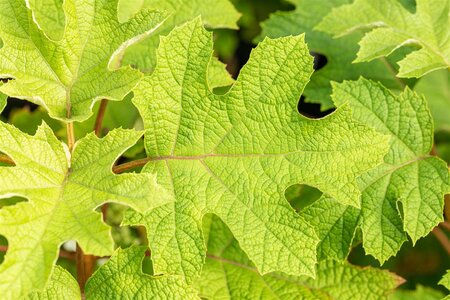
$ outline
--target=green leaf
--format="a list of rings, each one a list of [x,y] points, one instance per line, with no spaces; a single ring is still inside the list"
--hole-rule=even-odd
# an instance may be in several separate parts
[[[54,40],[59,40],[63,37],[65,26],[65,17],[63,9],[63,0],[28,0],[28,4],[32,11],[33,12],[33,16],[36,21],[45,34],[50,38]]]
[[[209,299],[335,299],[343,300],[349,299],[384,299],[395,287],[401,283],[402,279],[391,273],[371,268],[359,268],[346,263],[341,263],[330,261],[322,261],[317,268],[317,274],[315,279],[290,276],[280,273],[271,273],[261,276],[246,255],[241,249],[231,233],[217,217],[207,219],[204,232],[208,232],[208,252],[205,266],[200,277],[193,285],[199,289],[201,297]]]
[[[360,41],[360,49],[354,62],[368,61],[380,57],[389,55],[397,49],[405,45],[419,45],[420,49],[409,54],[399,62],[399,77],[420,77],[434,70],[441,69],[446,69],[450,67],[450,21],[449,14],[450,2],[446,0],[417,0],[416,13],[411,13],[399,2],[395,0],[356,0],[354,3],[337,8],[324,18],[316,28],[337,36],[345,35],[362,28],[367,28],[371,29]]]
[[[94,274],[88,281],[86,287],[86,295],[88,299],[199,299],[195,290],[187,285],[180,276],[164,275],[152,276],[142,273],[142,263],[146,249],[146,247],[133,246],[124,250],[119,248],[107,263],[94,273]]]
[[[415,92],[422,93],[426,97],[430,110],[434,120],[435,127],[435,131],[442,130],[450,131],[450,78],[448,70],[440,70],[426,75],[418,82],[414,88]]]
[[[433,125],[431,116],[424,98],[407,89],[398,96],[394,95],[387,89],[378,84],[364,79],[353,82],[345,82],[341,84],[333,84],[333,99],[338,106],[345,102],[351,106],[354,118],[391,137],[389,151],[381,165],[365,174],[359,180],[362,196],[361,212],[362,218],[363,246],[367,253],[372,255],[382,262],[397,252],[402,244],[406,239],[405,231],[414,243],[420,238],[426,235],[443,220],[444,193],[448,192],[449,173],[446,163],[440,159],[429,155],[433,142]]]
[[[77,282],[68,271],[61,267],[56,265],[54,268],[48,283],[44,290],[40,292],[34,292],[28,295],[26,299],[31,300],[64,300],[68,299],[75,300],[81,299],[80,289]]]
[[[445,287],[449,290],[450,290],[450,270],[447,270],[447,272],[439,282],[439,284]],[[448,295],[445,299],[450,298]]]
[[[115,70],[108,69],[109,61],[128,46],[136,35],[145,35],[149,31],[153,31],[163,22],[164,14],[147,10],[143,10],[127,23],[119,23],[117,19],[117,0],[91,0],[87,1],[75,0],[68,0],[63,3],[67,22],[63,38],[59,41],[49,40],[33,21],[30,10],[25,6],[25,1],[0,0],[0,36],[5,45],[0,50],[0,78],[15,78],[0,87],[0,91],[12,97],[24,99],[45,107],[53,118],[65,121],[84,121],[92,114],[92,104],[101,99],[120,100],[134,87],[141,77],[139,72],[128,67]]]
[[[207,213],[216,214],[228,225],[244,250],[263,274],[274,271],[282,271],[295,275],[303,274],[314,275],[317,239],[312,227],[290,207],[284,196],[285,189],[295,183],[306,183],[332,195],[342,203],[359,206],[359,191],[355,177],[380,163],[387,149],[387,138],[354,121],[348,108],[341,109],[325,119],[313,120],[302,117],[297,111],[297,102],[312,72],[312,59],[302,36],[271,40],[267,39],[255,49],[231,90],[226,95],[216,95],[211,92],[205,79],[213,45],[211,35],[201,25],[199,18],[171,32],[168,37],[163,38],[158,53],[158,65],[153,74],[144,78],[134,91],[134,102],[142,115],[146,129],[145,142],[149,161],[144,172],[158,173],[158,180],[171,192],[175,202],[161,207],[150,213],[128,216],[127,224],[144,224],[148,232],[156,272],[186,275],[188,281],[199,274],[203,263],[205,250],[201,230],[201,219]]]
[[[299,34],[305,32],[305,36],[308,46],[312,52],[320,53],[326,57],[327,61],[325,66],[314,73],[309,84],[307,85],[304,93],[307,102],[320,103],[323,111],[333,107],[333,103],[331,99],[331,81],[356,80],[361,76],[381,82],[384,85],[392,89],[403,89],[404,83],[395,76],[396,71],[393,63],[383,58],[368,62],[357,64],[350,63],[355,59],[358,48],[357,41],[363,36],[360,34],[349,36],[338,39],[334,39],[328,34],[314,30],[314,27],[334,8],[346,4],[351,3],[351,0],[330,0],[326,1],[306,0],[288,0],[297,7],[294,11],[284,12],[277,12],[271,15],[269,19],[262,23],[262,32],[258,39],[261,39],[266,36],[274,38],[279,37]]]
[[[172,29],[200,15],[205,25],[211,28],[225,28],[238,29],[236,23],[240,16],[229,0],[215,0],[213,4],[207,0],[121,0],[119,10],[119,19],[124,21],[135,14],[141,9],[150,8],[169,12],[171,14],[161,27],[158,28],[154,33],[144,40],[132,46],[126,50],[125,55],[121,60],[122,64],[128,65],[132,65],[144,71],[149,71],[153,69],[156,64],[156,58],[155,54],[159,44],[160,36],[169,34]]]
[[[168,198],[167,192],[157,185],[155,177],[149,174],[130,174],[114,175],[111,169],[114,162],[126,149],[131,147],[143,134],[132,130],[115,129],[103,139],[99,139],[92,134],[77,142],[72,156],[45,123],[39,127],[35,136],[30,136],[7,124],[0,123],[0,151],[11,157],[15,161],[16,167],[0,167],[0,198],[8,198],[12,196],[20,196],[30,200],[0,209],[0,233],[8,239],[9,248],[4,261],[0,266],[0,293],[4,299],[15,299],[28,294],[31,290],[43,288],[51,272],[52,267],[57,258],[59,246],[65,241],[76,240],[85,253],[101,256],[112,254],[113,246],[109,228],[102,221],[101,215],[93,210],[106,202],[116,202],[127,205],[142,212],[167,202]]]
[[[0,94],[0,114],[6,106],[7,102],[7,96],[5,94],[1,93]]]
[[[329,258],[340,260],[345,260],[350,252],[355,233],[355,227],[359,224],[360,216],[360,210],[354,207],[342,204],[329,196],[324,196],[319,199],[301,211],[307,222],[311,224],[315,229],[319,237],[320,241],[318,248],[318,259],[323,260]]]
[[[444,296],[444,295],[441,291],[420,285],[419,284],[415,290],[398,289],[394,293],[390,295],[389,300],[441,300]]]

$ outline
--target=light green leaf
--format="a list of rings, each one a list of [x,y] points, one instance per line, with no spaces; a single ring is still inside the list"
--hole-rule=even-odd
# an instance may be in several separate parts
[[[432,119],[425,100],[407,88],[404,92],[396,96],[380,85],[363,79],[353,82],[345,82],[341,84],[333,84],[333,99],[338,106],[345,102],[351,106],[354,118],[372,127],[380,132],[391,136],[390,149],[384,160],[383,164],[363,175],[359,181],[362,194],[362,220],[363,246],[367,253],[372,255],[382,262],[397,252],[402,244],[406,239],[405,231],[414,243],[420,238],[426,235],[443,220],[444,195],[448,190],[448,169],[446,163],[440,159],[429,155],[433,142],[433,128]]]
[[[2,86],[0,90],[9,96],[27,100],[45,107],[53,118],[65,121],[84,121],[92,114],[92,104],[101,99],[120,100],[134,87],[141,77],[139,72],[128,67],[115,70],[108,69],[109,61],[126,48],[136,35],[142,35],[154,30],[163,22],[164,14],[147,10],[143,10],[127,23],[119,23],[117,19],[117,0],[68,0],[63,3],[67,22],[63,38],[59,41],[49,40],[32,20],[31,13],[24,1],[8,0],[0,0],[0,36],[5,45],[0,50],[0,78],[15,78]]]
[[[313,52],[319,53],[325,56],[327,60],[326,65],[314,73],[309,84],[307,85],[304,93],[307,102],[321,103],[323,111],[333,107],[333,103],[331,99],[331,81],[341,82],[344,80],[356,80],[361,76],[381,82],[384,85],[392,89],[403,89],[404,83],[394,76],[396,72],[394,63],[383,58],[359,64],[350,63],[355,59],[358,48],[357,42],[363,35],[357,34],[338,39],[334,39],[328,34],[314,30],[314,28],[333,8],[353,2],[350,0],[329,0],[325,1],[309,0],[288,0],[297,7],[294,11],[284,12],[277,12],[271,15],[269,19],[262,23],[262,32],[258,40],[266,36],[274,38],[279,37],[299,34],[305,32],[305,38],[309,48]]]
[[[341,204],[333,198],[327,196],[323,196],[300,212],[311,225],[315,228],[320,240],[318,247],[318,256],[319,260],[323,260],[329,258],[340,260],[345,260],[349,254],[355,233],[355,229],[359,222],[360,216],[360,210],[354,207]]]
[[[170,17],[165,21],[163,25],[154,32],[151,36],[127,49],[121,63],[127,65],[132,65],[144,71],[149,71],[153,69],[156,64],[156,58],[155,54],[158,47],[161,35],[166,35],[174,28],[196,17],[201,15],[205,25],[210,28],[226,28],[237,29],[236,23],[240,16],[229,0],[216,0],[213,4],[207,0],[120,0],[119,19],[124,21],[135,14],[141,9],[149,8],[164,11],[171,13]]]
[[[53,271],[48,283],[44,290],[40,292],[34,292],[28,295],[26,299],[31,300],[68,300],[66,299],[75,300],[81,300],[80,288],[77,282],[68,271],[61,267],[56,265],[53,269]]]
[[[369,61],[375,58],[389,55],[397,49],[405,45],[418,45],[420,49],[412,52],[399,62],[399,77],[420,77],[434,70],[441,69],[446,69],[450,67],[450,20],[449,16],[450,0],[417,0],[416,13],[411,13],[397,0],[356,0],[351,4],[342,6],[334,10],[322,20],[316,28],[334,35],[338,37],[344,35],[349,34],[358,29],[367,28],[371,29],[360,41],[360,48],[355,62]]]
[[[146,249],[146,247],[133,246],[123,250],[119,248],[107,263],[94,273],[94,274],[88,281],[86,287],[86,295],[88,299],[167,299],[199,299],[195,290],[187,285],[180,276],[164,275],[152,276],[142,273],[142,263]]]
[[[399,289],[394,292],[394,293],[390,295],[389,300],[441,300],[444,296],[444,295],[441,291],[433,289],[429,287],[421,286],[423,285],[418,285],[416,289],[414,290]]]
[[[274,271],[283,271],[290,274],[314,274],[317,238],[312,227],[290,207],[284,196],[285,189],[295,183],[306,183],[332,195],[342,203],[359,206],[359,190],[355,179],[358,175],[379,164],[387,150],[387,138],[354,121],[348,108],[341,109],[325,119],[313,120],[302,117],[296,110],[299,97],[312,72],[312,59],[302,36],[290,37],[274,40],[266,39],[252,53],[248,63],[242,70],[237,81],[228,93],[220,96],[211,93],[205,76],[212,52],[212,37],[201,25],[199,18],[171,32],[168,37],[163,38],[158,53],[158,65],[153,74],[144,78],[134,91],[134,102],[142,115],[146,129],[145,142],[149,161],[144,172],[158,173],[158,181],[171,191],[175,202],[158,208],[152,213],[128,216],[128,224],[145,224],[149,236],[156,273],[182,274],[190,281],[199,274],[203,263],[205,250],[201,230],[201,219],[207,213],[215,213],[228,225],[243,249],[263,274]]]
[[[415,91],[424,95],[427,101],[434,120],[435,127],[435,131],[442,130],[450,131],[450,72],[447,70],[441,70],[425,75],[417,84],[414,88]]]
[[[226,69],[226,66],[215,57],[213,57],[210,62],[208,68],[208,84],[211,90],[212,89],[219,87],[224,87],[232,85],[234,82],[233,78],[231,76]]]
[[[115,160],[141,137],[142,133],[131,130],[116,129],[103,139],[99,139],[92,134],[77,142],[72,156],[61,142],[57,140],[50,128],[45,124],[38,128],[35,136],[30,136],[7,124],[0,123],[0,151],[11,157],[15,161],[16,167],[0,167],[0,198],[8,198],[12,196],[20,196],[30,200],[0,209],[0,233],[7,238],[9,247],[4,261],[0,266],[0,293],[3,299],[14,299],[28,294],[31,290],[44,288],[58,254],[59,246],[65,241],[76,240],[85,253],[101,256],[112,254],[113,246],[109,228],[102,221],[101,215],[93,210],[106,202],[116,202],[127,205],[142,212],[168,202],[167,192],[157,185],[155,177],[148,174],[130,174],[114,175],[111,169]]]
[[[240,248],[238,242],[234,239],[232,234],[218,218],[214,217],[205,222],[205,232],[209,232],[206,263],[201,276],[193,285],[199,289],[201,296],[210,299],[334,299],[338,300],[371,299],[386,299],[388,294],[398,285],[402,282],[402,279],[388,272],[370,268],[359,268],[346,263],[341,263],[330,261],[324,261],[318,264],[316,279],[301,277],[288,276],[281,273],[271,273],[261,276],[246,255]]]
[[[63,9],[63,0],[29,0],[27,2],[33,13],[33,16],[36,21],[45,34],[54,40],[59,40],[63,37],[65,26],[65,17]]]
[[[443,286],[449,290],[450,290],[450,270],[447,270],[447,272],[439,282],[439,284]],[[449,295],[444,298],[445,300],[450,299],[450,295]]]
[[[0,93],[0,114],[6,106],[7,102],[7,96],[4,94]]]

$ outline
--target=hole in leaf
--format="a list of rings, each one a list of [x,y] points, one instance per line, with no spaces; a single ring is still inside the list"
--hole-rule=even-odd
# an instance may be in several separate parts
[[[8,247],[8,240],[2,235],[0,235],[0,264],[3,263],[5,254],[6,254]]]
[[[325,67],[328,62],[327,57],[319,53],[313,52],[311,52],[311,54],[314,58],[314,66],[313,66],[315,71],[317,71]]]
[[[29,111],[31,112],[35,111],[38,107],[39,106],[35,104],[25,100],[22,100],[14,98],[8,98],[7,106],[5,108],[1,114],[4,117],[8,119],[13,111],[17,109],[25,108]]]
[[[334,111],[334,109],[332,109],[324,111],[321,110],[321,104],[306,102],[304,96],[301,96],[300,100],[297,105],[297,109],[300,114],[308,118],[313,119],[322,118],[328,115]]]
[[[408,11],[412,13],[416,13],[416,0],[400,0],[400,2]]]
[[[316,188],[303,184],[294,184],[287,188],[285,192],[285,196],[288,201],[293,208],[297,211],[299,211],[304,208],[310,205],[322,196],[322,192]]]
[[[12,196],[12,197],[1,199],[0,200],[0,208],[8,206],[12,206],[17,204],[21,202],[26,202],[29,200],[23,197],[16,196]]]

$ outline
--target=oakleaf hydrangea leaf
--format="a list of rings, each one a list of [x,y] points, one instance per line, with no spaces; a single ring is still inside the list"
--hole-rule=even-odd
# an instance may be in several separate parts
[[[7,96],[4,94],[0,93],[0,114],[6,106],[7,102]]]
[[[86,295],[88,299],[187,299],[199,299],[195,290],[187,285],[180,276],[165,275],[151,276],[142,272],[142,263],[146,249],[146,247],[133,246],[123,250],[119,248],[106,264],[101,267],[95,273],[88,281],[86,287]]]
[[[43,291],[38,292],[34,292],[28,295],[27,300],[68,300],[66,299],[75,300],[81,300],[80,288],[77,282],[69,272],[60,266],[56,265],[53,270],[52,274],[47,285]]]
[[[429,155],[433,142],[433,126],[431,116],[424,98],[407,89],[397,96],[380,85],[364,79],[353,82],[345,82],[341,84],[333,84],[333,99],[338,106],[345,102],[351,106],[354,118],[372,127],[378,131],[391,136],[390,149],[384,160],[383,164],[360,177],[360,187],[362,191],[362,202],[361,206],[362,220],[363,245],[367,253],[372,255],[382,262],[397,252],[406,238],[405,231],[414,242],[426,235],[443,219],[444,194],[448,191],[449,173],[446,163],[440,159]]]
[[[171,191],[174,202],[148,213],[129,216],[126,223],[146,225],[156,272],[186,275],[188,282],[200,273],[206,251],[201,230],[201,219],[206,212],[216,214],[228,225],[243,249],[263,274],[274,271],[283,271],[290,274],[314,274],[317,238],[312,227],[290,207],[284,196],[285,189],[295,183],[305,183],[327,192],[342,203],[358,206],[360,194],[355,177],[379,164],[387,149],[387,138],[353,120],[349,108],[342,108],[327,118],[319,120],[311,120],[301,116],[296,109],[298,100],[312,72],[312,59],[302,36],[288,37],[276,40],[265,39],[254,51],[231,90],[226,95],[216,95],[210,92],[206,78],[208,64],[211,59],[213,43],[211,35],[201,25],[199,18],[174,30],[162,41],[158,50],[158,64],[153,74],[144,78],[134,90],[134,101],[144,120],[146,150],[150,160],[144,171],[158,174],[158,181]]]
[[[326,16],[316,28],[339,37],[351,33],[357,29],[368,28],[373,29],[365,35],[360,42],[360,49],[354,62],[369,61],[378,57],[387,56],[397,49],[405,45],[418,45],[420,49],[409,54],[399,62],[399,77],[420,77],[434,70],[441,69],[446,69],[450,67],[450,20],[449,16],[450,2],[446,0],[417,0],[416,13],[411,13],[398,0],[356,0],[351,4],[342,6],[333,10],[330,14]]]
[[[208,0],[121,0],[119,8],[119,18],[124,21],[135,14],[141,9],[149,8],[150,9],[156,9],[169,12],[170,15],[163,25],[157,29],[154,33],[142,41],[133,45],[126,50],[125,55],[121,61],[126,65],[132,65],[144,71],[152,70],[156,64],[156,58],[155,54],[159,44],[159,36],[168,34],[174,28],[200,15],[205,25],[211,28],[225,28],[238,29],[236,23],[240,16],[229,0],[215,0],[213,4]]]
[[[103,139],[98,139],[93,133],[76,143],[72,156],[45,123],[38,129],[35,136],[30,136],[21,132],[11,125],[0,123],[0,151],[11,157],[17,166],[11,167],[0,167],[0,198],[20,196],[30,200],[0,209],[0,233],[7,238],[9,247],[4,261],[0,266],[0,293],[3,299],[15,299],[28,294],[31,290],[44,288],[53,266],[57,258],[59,246],[64,242],[70,240],[77,241],[85,253],[101,256],[108,255],[113,251],[113,244],[108,226],[103,223],[101,215],[93,210],[106,202],[116,202],[130,206],[139,211],[144,212],[168,201],[167,192],[157,185],[155,177],[149,174],[130,174],[114,175],[111,169],[116,159],[139,139],[142,133],[131,130],[118,129],[111,132]]]
[[[355,233],[355,228],[358,226],[360,218],[360,210],[352,206],[344,205],[329,196],[324,195],[301,211],[307,222],[313,225],[320,240],[318,247],[318,259],[322,260],[330,258],[340,260],[345,260],[350,251]]]
[[[389,300],[441,300],[444,298],[444,294],[440,291],[426,286],[418,285],[415,290],[405,289],[398,289],[390,295]]]
[[[0,50],[0,77],[15,79],[0,87],[0,91],[10,96],[27,100],[45,107],[49,112],[51,117],[66,121],[83,121],[91,115],[93,103],[101,99],[120,100],[134,87],[141,77],[141,73],[128,67],[115,70],[108,69],[109,61],[118,53],[126,48],[135,36],[147,34],[161,25],[165,16],[161,13],[147,10],[143,10],[126,23],[119,23],[117,19],[117,0],[68,0],[63,3],[67,22],[64,34],[60,41],[49,40],[33,21],[30,11],[22,0],[0,0],[0,37],[5,44]]]
[[[427,100],[434,121],[435,131],[443,130],[450,131],[450,72],[447,70],[439,70],[423,76],[413,89],[418,93],[424,95]]]
[[[63,9],[63,0],[29,0],[27,2],[33,13],[34,18],[45,34],[54,40],[59,40],[63,37],[65,25],[65,17]]]
[[[449,290],[450,290],[450,270],[447,270],[447,272],[439,282],[439,284],[445,287]],[[445,297],[447,298],[443,298],[446,299],[450,299],[450,296]]]
[[[387,295],[397,286],[402,283],[402,279],[391,273],[371,268],[359,268],[346,263],[341,263],[330,261],[322,261],[317,268],[317,274],[315,279],[300,277],[289,276],[279,273],[270,273],[261,277],[247,256],[240,248],[238,242],[234,239],[232,234],[218,218],[212,218],[212,222],[205,222],[208,227],[204,232],[209,232],[206,263],[201,276],[194,284],[199,290],[202,297],[209,299],[335,299],[343,300],[366,299],[387,299]]]
[[[395,77],[395,66],[383,58],[358,64],[351,64],[355,58],[358,48],[357,41],[363,36],[360,34],[356,34],[338,39],[333,39],[329,34],[314,30],[314,28],[333,8],[338,7],[344,4],[349,4],[353,0],[329,0],[325,1],[307,0],[288,0],[297,7],[294,11],[284,12],[277,12],[271,15],[270,18],[262,23],[262,32],[258,40],[266,36],[274,38],[279,37],[298,34],[305,32],[306,41],[311,51],[322,54],[326,57],[327,61],[325,66],[314,73],[309,84],[306,87],[304,94],[308,102],[318,103],[322,104],[322,109],[325,110],[333,107],[333,103],[331,99],[331,81],[356,80],[361,76],[381,82],[386,86],[393,89],[403,89],[404,84]]]

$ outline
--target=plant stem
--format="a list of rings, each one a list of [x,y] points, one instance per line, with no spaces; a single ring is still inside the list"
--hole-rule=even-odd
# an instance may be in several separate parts
[[[77,279],[80,289],[83,294],[85,285],[88,279],[93,273],[96,260],[95,256],[89,255],[84,255],[84,254],[80,246],[77,243],[75,258],[76,256]],[[73,151],[75,143],[75,137],[73,123],[67,123],[67,140],[70,153]]]
[[[117,174],[119,174],[135,168],[142,167],[146,165],[151,159],[149,158],[143,158],[145,159],[141,159],[133,161],[132,161],[119,165],[113,167],[113,172]]]
[[[94,131],[99,138],[102,130],[102,125],[104,117],[108,102],[108,100],[104,99],[103,99],[100,104],[99,111],[98,109],[97,117],[95,122]]]
[[[447,253],[450,255],[450,241],[445,233],[439,227],[435,227],[432,232],[440,243]]]
[[[94,256],[90,255],[85,255],[77,243],[76,254],[77,279],[81,292],[84,293],[85,286],[87,281],[94,271],[96,259],[98,259]]]
[[[67,140],[70,153],[72,151],[74,147],[75,141],[75,137],[73,123],[71,122],[69,123],[67,123]]]

